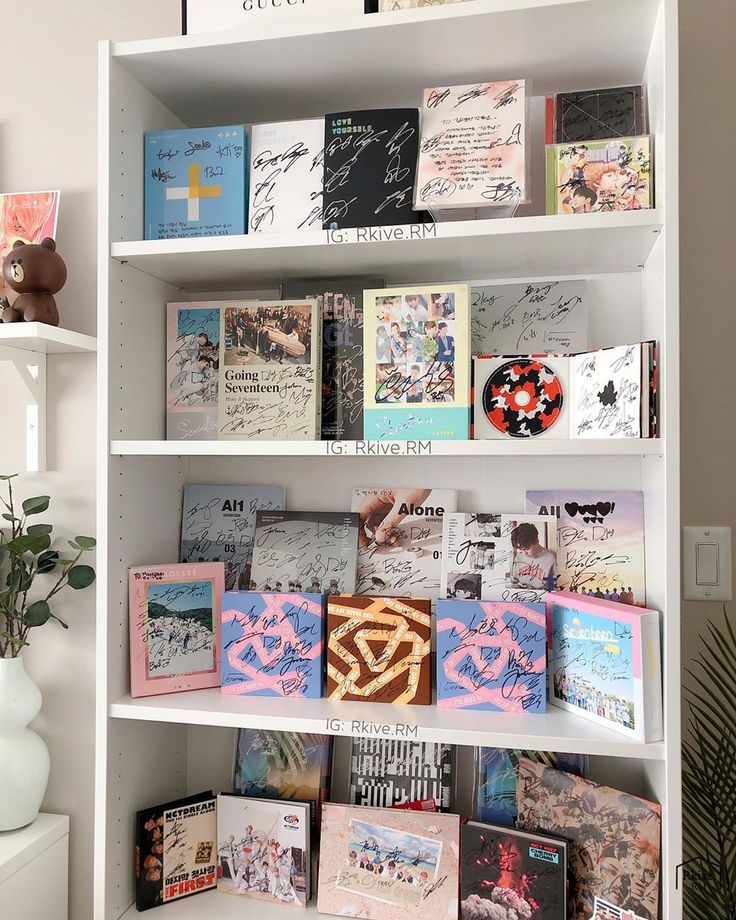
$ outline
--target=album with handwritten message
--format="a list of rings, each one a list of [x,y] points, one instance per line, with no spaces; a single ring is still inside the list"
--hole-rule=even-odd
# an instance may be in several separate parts
[[[360,530],[357,575],[357,593],[363,595],[426,596],[435,602],[440,595],[442,542],[444,514],[457,511],[458,495],[456,490],[411,488],[359,488],[353,491],[352,510],[358,513]]]
[[[431,680],[432,620],[429,599],[355,596],[346,596],[328,598],[327,629],[327,698],[334,700],[430,705],[432,701]]]
[[[640,920],[656,920],[659,916],[659,901],[661,842],[661,806],[606,786],[523,759],[520,764],[518,797],[519,829],[533,833],[542,832],[567,841],[570,884],[568,916],[586,920],[594,920],[595,898],[602,898],[630,912]]]
[[[220,636],[221,602],[224,589],[224,564],[212,562],[131,568],[129,572],[129,615],[131,678],[131,696],[135,698],[181,691],[218,687],[220,683]]]
[[[322,698],[324,662],[324,612],[322,595],[305,593],[225,592],[222,602],[222,693],[233,696],[245,695],[302,699]]]
[[[473,285],[471,295],[472,355],[506,355],[536,353],[566,354],[587,351],[589,344],[589,321],[590,299],[587,282],[583,280],[560,280],[503,284]]]
[[[362,440],[364,435],[363,414],[364,314],[364,290],[383,287],[384,279],[345,278],[314,281],[291,280],[283,283],[281,289],[281,299],[293,297],[317,298],[322,309],[322,413],[321,434],[322,440]]]
[[[248,139],[243,125],[186,129],[145,133],[144,188],[144,239],[161,239],[237,235],[246,233],[248,150]]]
[[[424,217],[414,210],[413,195],[416,174],[419,136],[419,112],[416,108],[348,111],[328,114],[325,119],[324,182],[324,202],[323,225],[324,230],[393,225],[419,224]]]
[[[546,144],[586,143],[592,140],[604,141],[620,137],[624,138],[645,135],[649,130],[644,87],[640,85],[561,93],[546,98]]]
[[[255,541],[252,568],[252,579],[254,590],[279,592],[283,591],[322,594],[353,593],[356,589],[359,517],[357,513],[345,512],[278,512],[258,511],[256,517]]]
[[[296,732],[280,732],[263,729],[240,728],[237,737],[233,789],[236,795],[283,800],[309,802],[312,815],[312,831],[318,830],[321,807],[328,797],[333,745],[333,737],[324,735]]]
[[[470,426],[470,289],[465,284],[437,284],[439,285],[365,290],[365,349],[364,372],[365,402],[365,438],[375,440],[439,440],[468,439]]]
[[[220,319],[219,438],[226,440],[319,440],[321,418],[321,319],[318,301],[301,299],[281,301],[243,301],[223,306]]]
[[[456,86],[436,86],[424,90],[421,117],[421,130],[414,203],[417,208],[436,210],[522,204],[528,199],[528,148],[526,139],[527,109],[526,85],[523,79]]]
[[[432,800],[437,806],[433,809],[448,813],[453,805],[455,772],[455,754],[453,746],[449,744],[380,738],[352,738],[350,785],[350,804],[372,807],[394,807]]]
[[[470,513],[448,513],[444,515],[440,597],[462,600],[505,601],[519,603],[542,602],[546,592],[555,588],[557,561],[557,522],[555,516]]]
[[[497,440],[533,438],[567,439],[570,435],[569,388],[570,360],[567,356],[544,354],[494,357],[479,355],[473,359],[474,391],[473,436],[480,440]]]
[[[319,870],[318,911],[324,914],[353,917],[368,917],[374,920],[424,920],[429,917],[458,920],[459,854],[459,816],[395,809],[375,809],[326,803],[324,807]]]
[[[620,603],[585,597],[577,593],[551,592],[546,600],[549,636],[550,703],[645,743],[661,741],[663,736],[662,691],[659,612]]]
[[[460,920],[482,920],[486,918],[535,917],[545,920],[566,920],[567,868],[567,844],[565,840],[541,835],[532,835],[508,828],[473,822],[469,822],[461,827],[461,865]]]
[[[276,904],[306,909],[311,892],[310,851],[310,815],[308,803],[285,802],[220,794],[217,799],[218,889],[220,893],[248,898],[267,904]]]
[[[475,766],[475,795],[473,807],[473,816],[477,821],[514,828],[517,815],[517,792],[519,763],[522,758],[535,761],[577,775],[585,775],[587,768],[587,755],[520,750],[510,750],[486,747],[474,748]]]
[[[543,604],[439,599],[437,607],[437,706],[442,709],[467,709],[517,713],[546,711],[546,612]]]
[[[284,488],[279,486],[215,485],[189,485],[185,486],[183,499],[180,561],[184,563],[215,561],[225,563],[225,590],[248,590],[251,585],[251,563],[257,510],[272,511],[284,508]]]
[[[220,343],[220,313],[223,302],[186,302],[167,304],[167,357],[166,382],[167,440],[215,440],[218,434]]]
[[[322,229],[323,155],[325,125],[323,118],[252,125],[251,133],[249,233],[275,232],[292,232],[301,230]]]
[[[644,514],[643,492],[637,491],[621,491],[615,492],[584,490],[580,491],[527,491],[526,496],[527,513],[557,516],[558,535],[557,588],[562,591],[573,591],[579,594],[640,606],[646,604]]]
[[[648,209],[654,207],[653,165],[651,138],[647,136],[635,137],[620,137],[613,140],[593,140],[583,143],[551,145],[547,147],[547,214],[567,214],[596,213]]]
[[[216,852],[217,832],[216,797],[210,792],[200,794],[140,811],[136,815],[135,845],[136,909],[140,912],[191,896],[217,887],[217,856]]]

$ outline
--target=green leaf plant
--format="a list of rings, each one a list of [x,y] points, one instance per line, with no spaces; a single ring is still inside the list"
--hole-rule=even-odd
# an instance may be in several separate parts
[[[7,491],[0,501],[4,509],[0,517],[0,658],[16,658],[28,643],[30,632],[53,619],[65,629],[69,627],[53,611],[51,601],[64,589],[82,590],[92,585],[95,579],[95,571],[90,565],[80,564],[81,557],[95,548],[96,542],[92,537],[79,536],[68,542],[72,552],[67,557],[51,548],[53,525],[44,523],[28,523],[29,519],[47,511],[50,503],[49,496],[39,496],[27,499],[18,507],[13,494],[13,475],[0,476],[0,483]]]
[[[686,721],[683,743],[683,788],[685,863],[681,868],[685,887],[686,916],[691,920],[736,920],[736,634],[725,610],[723,624],[708,623],[702,639],[702,650],[689,667],[690,685],[685,689]]]

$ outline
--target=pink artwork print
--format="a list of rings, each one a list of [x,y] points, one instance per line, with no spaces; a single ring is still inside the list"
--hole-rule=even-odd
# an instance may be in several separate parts
[[[56,238],[60,191],[44,191],[42,192],[0,194],[0,267],[5,256],[9,253],[16,241],[37,244],[47,237]],[[8,296],[11,292],[5,284],[0,271],[0,296]]]

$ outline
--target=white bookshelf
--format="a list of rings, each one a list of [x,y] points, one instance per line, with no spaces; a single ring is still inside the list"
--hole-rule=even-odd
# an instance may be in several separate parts
[[[95,920],[133,918],[133,813],[140,808],[223,783],[236,727],[262,726],[346,735],[404,731],[421,740],[589,753],[593,777],[663,803],[662,918],[682,920],[675,868],[681,860],[680,776],[678,266],[678,96],[676,0],[621,0],[612,16],[610,0],[475,0],[447,7],[274,26],[259,34],[193,36],[100,46],[99,487],[97,785],[95,860]],[[641,489],[645,492],[648,602],[663,613],[665,741],[646,746],[555,709],[541,716],[443,712],[433,708],[302,701],[295,707],[276,701],[227,697],[216,690],[132,700],[128,674],[127,567],[178,559],[181,489],[186,483],[284,483],[290,509],[345,510],[354,486],[416,484],[418,477],[431,486],[459,489],[460,510],[522,511],[525,489]],[[382,274],[390,285],[435,280],[587,277],[594,305],[591,326],[592,347],[651,338],[660,341],[661,438],[650,441],[435,442],[419,450],[404,442],[387,454],[360,443],[166,442],[165,437],[165,304],[213,293],[275,288],[283,277]],[[195,240],[143,241],[142,133],[146,130],[315,116],[329,110],[417,104],[424,86],[511,76],[532,79],[533,200],[516,218],[442,223],[426,235],[335,242],[325,231]],[[544,212],[543,93],[646,82],[656,159],[656,211],[548,218]],[[246,914],[253,905],[225,895],[207,894],[159,910],[165,920],[221,920]],[[289,910],[258,905],[258,916],[278,920]]]

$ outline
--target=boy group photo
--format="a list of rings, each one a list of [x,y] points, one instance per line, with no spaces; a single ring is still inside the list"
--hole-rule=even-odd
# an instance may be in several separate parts
[[[455,294],[438,293],[431,294],[429,303],[421,294],[380,298],[376,305],[376,403],[398,403],[450,402],[454,400],[455,322]]]
[[[554,696],[562,701],[631,730],[635,729],[634,720],[634,708],[632,703],[623,698],[602,691],[591,682],[580,677],[561,677],[555,674],[554,681]]]
[[[308,304],[297,304],[279,308],[256,306],[229,307],[225,311],[225,365],[302,364],[311,364],[311,337],[312,307]]]
[[[294,858],[300,851],[294,851],[292,847],[284,848],[279,841],[254,831],[253,826],[248,824],[242,837],[238,842],[232,834],[218,850],[218,876],[229,894],[245,894],[268,901],[276,901],[298,905],[304,902],[305,889],[302,884],[302,899],[297,892],[299,875]],[[305,880],[302,872],[301,881]]]

